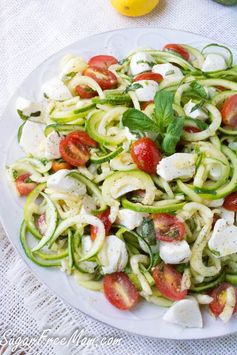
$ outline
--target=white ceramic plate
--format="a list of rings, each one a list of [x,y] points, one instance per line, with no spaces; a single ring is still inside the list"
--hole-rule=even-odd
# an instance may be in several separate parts
[[[71,305],[90,316],[98,320],[123,330],[145,336],[172,339],[201,339],[226,335],[237,331],[237,323],[235,317],[227,324],[212,318],[205,309],[203,313],[204,323],[204,329],[186,329],[168,323],[162,320],[165,309],[143,302],[133,311],[119,311],[107,302],[103,294],[89,291],[78,286],[73,278],[58,270],[43,268],[34,264],[25,256],[19,240],[19,229],[22,219],[24,201],[16,196],[7,183],[4,170],[6,165],[14,161],[23,154],[19,149],[17,142],[17,131],[21,122],[15,111],[15,102],[18,95],[31,99],[36,100],[42,83],[57,73],[59,59],[66,54],[75,53],[87,59],[95,54],[111,54],[118,58],[123,58],[130,51],[139,47],[152,47],[159,50],[167,43],[186,43],[201,48],[206,44],[214,41],[195,34],[179,31],[155,28],[133,28],[113,31],[96,35],[79,41],[65,48],[48,59],[44,62],[28,76],[11,99],[0,123],[0,173],[1,177],[0,188],[0,210],[2,222],[9,238],[20,254],[36,276],[60,297]],[[234,55],[237,57],[237,50]]]

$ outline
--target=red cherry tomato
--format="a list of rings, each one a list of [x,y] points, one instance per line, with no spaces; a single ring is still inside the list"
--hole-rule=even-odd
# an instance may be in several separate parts
[[[209,305],[209,307],[212,313],[213,313],[215,317],[219,316],[222,312],[224,308],[226,301],[226,292],[227,288],[232,286],[232,285],[226,282],[224,282],[211,291],[210,295],[213,299],[213,300]],[[234,309],[234,314],[237,310],[237,302]],[[235,288],[235,290],[237,296],[237,291]]]
[[[16,187],[21,196],[26,196],[38,185],[34,182],[30,181],[30,178],[31,174],[27,173],[24,174],[17,177],[15,183],[16,183]]]
[[[185,131],[189,133],[197,133],[201,131],[198,127],[190,126],[186,126],[185,128],[184,126],[184,131]]]
[[[142,110],[145,110],[146,108],[147,107],[151,104],[155,102],[152,100],[145,102],[141,102],[140,105]]]
[[[141,138],[133,143],[131,147],[131,155],[134,162],[138,167],[141,170],[146,172],[150,174],[152,174],[156,173],[156,168],[161,159],[161,154],[157,146],[156,145],[150,138],[144,137],[145,138]]]
[[[187,290],[182,291],[180,290],[181,286],[182,274],[175,270],[175,268],[170,265],[162,263],[161,263],[154,268],[152,272],[155,283],[157,288],[165,297],[174,301],[177,301],[183,299],[187,294]]]
[[[143,80],[151,80],[155,81],[159,83],[163,80],[163,76],[157,73],[149,72],[145,72],[147,73],[143,73],[136,76],[133,80],[133,82],[135,82]]]
[[[63,169],[67,169],[69,170],[73,168],[72,165],[71,165],[68,163],[67,162],[54,160],[52,163],[52,168],[50,168],[54,171],[52,172],[56,172]]]
[[[99,68],[106,69],[110,66],[118,63],[118,61],[115,57],[107,55],[98,55],[93,57],[88,61],[88,65],[91,66],[93,66]]]
[[[130,280],[126,274],[122,272],[116,272],[111,274],[104,277],[103,282],[104,292],[107,299],[112,305],[121,310],[127,310],[132,308],[138,303],[139,299],[139,293],[134,285]]]
[[[237,209],[237,192],[234,192],[229,195],[225,197],[223,205],[224,208],[230,211],[235,211],[236,213]]]
[[[72,138],[71,137],[79,139],[81,143],[87,146],[95,148],[97,147],[97,142],[92,139],[88,134],[87,132],[83,131],[73,131],[67,135],[68,138]]]
[[[183,240],[185,235],[185,226],[183,222],[179,220],[176,216],[170,214],[160,213],[161,214],[157,214],[153,215],[154,225],[156,233],[156,238],[159,240],[169,242],[174,242]]]
[[[96,81],[100,86],[102,89],[103,90],[107,90],[112,89],[117,87],[118,83],[117,77],[110,71],[108,69],[104,68],[98,68],[94,66],[93,66],[86,68],[83,74],[86,76],[90,77]]]
[[[110,209],[108,209],[102,212],[95,216],[98,217],[103,223],[105,228],[105,232],[107,236],[109,232],[112,224],[109,219],[110,211]],[[94,240],[96,239],[97,231],[97,227],[91,225],[90,230],[91,239]]]
[[[60,153],[63,159],[64,160],[68,163],[73,166],[84,166],[89,159],[90,157],[90,153],[88,147],[93,146],[91,147],[96,147],[96,142],[91,139],[87,133],[79,131],[76,131],[69,134],[60,141]]]
[[[83,99],[89,99],[94,97],[98,95],[97,92],[92,89],[88,86],[84,85],[78,85],[77,87],[76,85],[75,92]]]
[[[236,128],[237,126],[237,94],[234,95],[226,99],[221,109],[222,119],[222,120],[224,124],[233,127],[231,128]]]
[[[178,44],[168,44],[162,49],[164,50],[177,52],[179,54],[187,61],[189,60],[190,56],[188,52],[185,48]]]

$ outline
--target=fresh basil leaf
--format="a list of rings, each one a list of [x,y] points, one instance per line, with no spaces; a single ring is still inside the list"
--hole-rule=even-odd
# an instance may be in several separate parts
[[[122,121],[124,126],[129,128],[132,131],[142,131],[148,132],[150,131],[159,132],[159,130],[155,122],[142,112],[136,109],[129,109],[123,114]]]
[[[193,121],[200,130],[204,130],[207,129],[208,125],[207,123],[199,119],[194,119],[190,117],[188,117],[189,122],[190,121]]]
[[[15,171],[14,169],[12,174],[15,181],[18,177],[19,175],[19,174],[16,170]]]
[[[150,218],[143,218],[142,224],[138,227],[138,232],[143,238],[148,240],[148,241],[152,243],[156,242],[156,236],[154,224],[153,220]]]
[[[163,141],[162,144],[163,151],[168,155],[174,154],[175,153],[175,149],[177,144],[180,140],[183,131],[184,121],[184,117],[176,117],[178,118],[174,118],[173,120],[169,125]]]
[[[30,117],[39,117],[41,115],[41,111],[37,111],[32,113],[31,112]]]
[[[169,124],[173,121],[174,117],[174,113],[172,105],[174,96],[171,92],[162,90],[157,92],[154,99],[155,107],[155,117],[156,123],[159,129],[160,133],[164,133]]]
[[[204,87],[196,81],[193,81],[190,85],[190,86],[195,93],[203,99],[207,99],[208,97],[208,96],[207,92],[206,92]]]
[[[137,83],[131,83],[133,84],[128,85],[124,92],[125,93],[129,92],[130,91],[134,91],[138,89],[143,87],[141,84]]]
[[[199,102],[192,108],[191,113],[200,108],[202,108],[205,102],[204,98],[203,100],[202,100]]]
[[[18,143],[20,143],[20,140],[22,135],[22,131],[24,126],[26,122],[25,120],[21,126],[20,124],[20,128],[19,126],[17,135]]]
[[[24,115],[22,110],[17,109],[17,112],[21,119],[25,121],[26,120],[29,118],[28,116]]]

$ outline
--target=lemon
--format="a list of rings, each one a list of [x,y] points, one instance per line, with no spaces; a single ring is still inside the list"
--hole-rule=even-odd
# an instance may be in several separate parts
[[[117,11],[123,15],[128,16],[134,17],[141,16],[145,15],[149,13],[156,7],[159,2],[159,0],[111,0],[112,5]]]

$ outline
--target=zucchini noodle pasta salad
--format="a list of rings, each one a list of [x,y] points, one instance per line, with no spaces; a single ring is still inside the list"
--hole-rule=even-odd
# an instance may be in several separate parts
[[[19,96],[15,105],[22,122],[18,132],[18,143],[26,155],[7,167],[10,182],[20,196],[27,196],[24,207],[24,219],[21,226],[20,239],[26,255],[35,263],[43,267],[57,267],[69,274],[73,274],[80,286],[96,291],[102,291],[109,303],[121,310],[129,310],[143,300],[167,308],[164,320],[186,327],[203,327],[200,306],[206,305],[213,316],[227,322],[237,310],[237,228],[235,214],[237,210],[237,66],[233,66],[233,54],[227,47],[216,44],[210,44],[200,50],[185,44],[168,44],[162,50],[142,49],[136,50],[120,61],[110,55],[97,55],[86,61],[75,55],[66,55],[60,62],[58,77],[45,82],[41,88],[42,102],[34,102]]]

